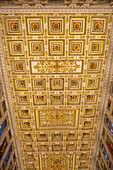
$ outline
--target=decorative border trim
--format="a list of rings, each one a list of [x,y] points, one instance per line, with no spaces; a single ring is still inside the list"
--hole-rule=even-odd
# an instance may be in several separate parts
[[[20,147],[18,134],[17,129],[15,116],[14,111],[12,98],[10,88],[9,89],[10,85],[8,77],[8,74],[6,66],[5,58],[3,54],[4,54],[3,49],[2,41],[2,37],[0,36],[0,67],[2,71],[1,72],[1,79],[3,80],[3,84],[5,88],[4,87],[5,92],[5,96],[7,100],[8,109],[7,107],[8,112],[8,116],[11,127],[13,134],[13,138],[14,136],[13,140],[15,148],[15,150],[17,154],[17,160],[19,167],[20,170],[23,170],[22,159],[21,153],[21,149]],[[1,33],[1,29],[0,30],[0,35],[3,35]],[[1,27],[1,23],[0,22],[0,27]]]
[[[95,137],[95,141],[93,151],[92,160],[91,169],[93,170],[96,166],[96,160],[98,152],[99,145],[101,137],[101,133],[104,122],[104,116],[106,112],[106,108],[105,110],[106,104],[105,104],[106,102],[108,90],[108,88],[110,77],[110,73],[112,70],[112,66],[111,68],[112,63],[113,53],[113,21],[112,23],[112,27],[110,40],[110,44],[109,48],[107,61],[106,66],[104,81],[103,86],[101,101],[99,115],[98,120],[96,133]],[[112,22],[113,20],[113,15],[112,17]]]

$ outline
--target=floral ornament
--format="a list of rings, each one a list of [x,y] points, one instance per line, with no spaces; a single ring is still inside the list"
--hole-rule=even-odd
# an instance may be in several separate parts
[[[32,25],[32,29],[33,31],[37,31],[39,28],[38,24],[37,23],[33,23]]]
[[[54,66],[53,64],[53,68],[54,68],[57,73],[61,67],[62,68],[62,66],[60,66],[58,62],[56,62]]]
[[[60,82],[59,81],[55,81],[54,84],[56,86],[60,86]]]
[[[32,167],[30,168],[34,167],[34,163],[29,163],[29,167]]]
[[[49,116],[50,117],[51,113],[50,114],[48,117],[48,114],[45,114],[44,118],[47,122],[48,118]]]
[[[38,86],[42,86],[42,81],[39,81],[35,84]]]
[[[30,139],[31,138],[31,134],[27,134],[25,135],[27,139]]]
[[[77,81],[76,80],[72,80],[72,83],[71,81],[72,86],[77,86]]]
[[[60,118],[60,122],[63,122],[65,118],[64,115],[64,113],[61,113],[59,114]]]
[[[50,122],[53,123],[54,121],[54,113],[51,113],[49,117],[50,118]],[[46,121],[48,118],[47,116],[47,118]]]
[[[28,122],[24,122],[24,127],[30,127],[30,123]]]
[[[87,138],[89,136],[88,133],[83,133],[83,137]]]
[[[54,96],[54,99],[57,103],[60,99],[60,96]]]
[[[95,30],[101,30],[101,26],[102,27],[100,23],[96,23],[95,26]]]
[[[17,70],[22,70],[23,68],[22,64],[17,64],[16,66]]]
[[[54,47],[54,51],[60,51],[60,46],[59,45],[55,45]]]
[[[73,70],[76,71],[76,69],[82,67],[80,65],[76,65],[75,69]]]
[[[86,157],[86,154],[81,154],[82,157]]]
[[[86,113],[89,114],[91,114],[92,110],[90,109],[86,109]]]
[[[91,124],[90,122],[85,122],[84,125],[85,126],[89,127]]]
[[[88,95],[87,98],[87,100],[92,101],[93,99],[93,95]]]
[[[85,166],[87,164],[83,163],[80,163],[80,166]]]
[[[40,134],[41,139],[42,138],[45,138],[47,136],[44,134]]]
[[[94,44],[96,45],[93,45],[92,49],[94,50],[92,51],[97,51],[99,48],[98,44]]]
[[[87,147],[87,144],[82,144],[82,147],[85,148]]]
[[[74,144],[69,144],[69,148],[73,148]]]
[[[54,168],[61,168],[61,162],[57,160],[54,162]]]
[[[76,30],[80,30],[81,26],[80,23],[75,23],[74,26],[75,31]]]
[[[32,149],[32,145],[27,145],[27,148]]]
[[[73,48],[74,51],[79,51],[80,49],[79,45],[74,45]]]
[[[62,120],[64,123],[64,119],[67,121],[69,121],[70,117],[69,114],[65,116]]]
[[[46,147],[46,145],[41,145],[41,149],[45,149]]]
[[[11,28],[13,31],[17,31],[18,29],[18,24],[14,23],[11,24]]]
[[[60,145],[55,145],[55,148],[60,148]]]
[[[15,45],[14,48],[15,51],[20,52],[21,50],[21,46],[19,45]]]
[[[40,46],[38,45],[34,45],[33,50],[36,52],[40,51]]]
[[[21,112],[25,115],[28,115],[28,110],[24,110]]]
[[[21,101],[27,101],[27,96],[21,96]]]
[[[59,28],[59,23],[54,23],[53,25],[53,29],[56,30],[60,29]]]
[[[96,69],[97,65],[96,63],[91,63],[90,68],[92,69]]]
[[[60,136],[60,134],[55,134],[55,136],[54,134],[55,138],[59,138]]]
[[[25,85],[25,81],[19,81],[19,85],[20,87],[24,87]]]
[[[71,101],[75,102],[77,100],[77,96],[70,96]]]
[[[43,96],[37,96],[37,100],[39,101],[43,101]]]
[[[69,137],[72,138],[74,137],[74,134],[73,133],[69,133]]]
[[[33,158],[33,155],[31,154],[26,157],[30,158]]]
[[[94,86],[95,84],[95,80],[89,80],[89,84],[90,86]]]
[[[59,123],[60,122],[60,118],[58,114],[56,114],[55,119],[55,123]]]

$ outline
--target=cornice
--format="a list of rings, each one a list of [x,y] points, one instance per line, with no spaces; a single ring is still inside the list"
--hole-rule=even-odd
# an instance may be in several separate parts
[[[113,7],[111,6],[112,7],[105,5],[107,6],[94,6],[90,7],[86,6],[77,7],[73,5],[68,7],[56,5],[57,6],[46,6],[38,5],[38,4],[32,7],[27,4],[25,4],[21,6],[1,6],[0,9],[0,13],[4,14],[5,13],[11,14],[14,13],[19,13],[17,14],[22,13],[49,13],[47,12],[52,13],[113,13]]]

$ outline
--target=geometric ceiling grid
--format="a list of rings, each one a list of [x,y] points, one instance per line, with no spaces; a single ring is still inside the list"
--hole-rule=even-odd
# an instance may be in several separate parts
[[[106,13],[41,13],[27,13],[25,14],[16,12],[12,14],[3,14],[1,15],[4,55],[6,63],[10,85],[10,89],[12,96],[15,115],[19,138],[24,169],[49,170],[59,169],[66,170],[91,169],[91,163],[98,118],[104,78],[107,59],[109,46],[112,14]]]

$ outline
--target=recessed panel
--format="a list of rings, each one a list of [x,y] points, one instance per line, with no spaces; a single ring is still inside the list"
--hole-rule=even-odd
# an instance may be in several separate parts
[[[35,110],[36,120],[37,129],[45,129],[43,128],[50,129],[77,129],[78,127],[78,110],[66,110],[68,111],[64,110]]]

